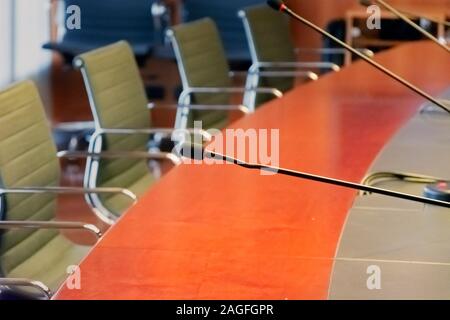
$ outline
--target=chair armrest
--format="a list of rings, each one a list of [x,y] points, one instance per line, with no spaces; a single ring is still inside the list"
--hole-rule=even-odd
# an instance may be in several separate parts
[[[144,135],[151,134],[162,134],[169,135],[175,133],[179,133],[180,129],[190,134],[198,134],[202,135],[205,140],[211,141],[212,137],[207,131],[200,129],[192,128],[184,129],[162,128],[146,128],[142,129],[124,128],[113,128],[115,129],[107,128],[101,128],[96,130],[92,136],[92,139],[97,139],[101,135],[107,134],[120,135],[127,135],[140,134]],[[175,107],[178,108],[178,106]]]
[[[295,51],[297,54],[304,53],[309,53],[326,54],[330,54],[341,55],[345,54],[348,50],[341,48],[296,48]],[[375,53],[371,50],[366,48],[356,48],[356,50],[364,54],[369,57],[373,57]]]
[[[67,132],[79,131],[90,130],[95,130],[95,123],[92,121],[80,121],[78,122],[64,122],[53,126],[52,128],[60,131]]]
[[[182,108],[187,108],[191,110],[208,111],[231,111],[235,110],[240,111],[245,114],[247,114],[251,113],[248,107],[247,107],[243,105],[236,105],[232,104],[228,105],[211,105],[193,104],[189,104],[187,105],[180,105],[177,107]]]
[[[260,76],[261,77],[269,78],[272,77],[301,77],[315,81],[319,79],[319,77],[316,73],[309,71],[262,71],[256,70],[249,73],[251,74],[255,74]]]
[[[15,287],[30,287],[42,292],[47,298],[47,299],[51,299],[52,295],[51,291],[46,285],[39,281],[29,280],[30,279],[16,278],[0,278],[0,286]]]
[[[97,152],[75,151],[69,151],[65,150],[57,153],[58,158],[78,159],[83,158],[87,158],[89,157],[99,159],[113,159],[128,158],[137,159],[160,160],[169,160],[175,165],[181,165],[181,159],[173,153],[161,152],[130,151],[113,151]]]
[[[179,107],[189,108],[190,103],[187,103],[187,100],[192,93],[244,93],[253,91],[259,93],[266,93],[271,94],[278,98],[282,97],[283,93],[279,90],[275,88],[258,87],[258,88],[233,87],[232,87],[195,87],[189,88],[184,90],[180,95],[178,102]]]
[[[258,88],[233,87],[195,87],[187,89],[183,90],[182,95],[188,95],[194,93],[242,93],[250,91],[263,91],[266,93],[271,93],[276,96],[281,98],[284,94],[277,89],[275,88],[266,88],[262,87]]]
[[[264,68],[290,68],[288,67],[295,68],[313,68],[326,69],[330,69],[334,71],[340,71],[340,66],[334,63],[328,62],[297,62],[293,61],[291,62],[288,61],[284,62],[260,62],[253,64],[250,70],[252,71],[255,69],[263,67]]]
[[[3,188],[0,188],[0,195],[7,194],[43,194],[47,193],[60,194],[116,194],[120,193],[132,199],[135,204],[137,200],[137,196],[131,191],[127,189],[121,188],[87,188],[65,187],[21,187],[19,188],[11,188],[7,189]]]
[[[102,235],[101,231],[94,225],[81,222],[71,222],[49,221],[0,221],[0,229],[47,229],[70,230],[84,230],[95,234],[97,238],[100,238]]]

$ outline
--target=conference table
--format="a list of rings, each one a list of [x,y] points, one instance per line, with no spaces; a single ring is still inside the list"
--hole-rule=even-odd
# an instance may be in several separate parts
[[[81,289],[61,288],[54,299],[303,299],[450,298],[450,210],[376,195],[361,196],[357,191],[281,175],[265,175],[233,165],[184,164],[173,169],[153,186],[104,236],[81,263]],[[339,72],[326,74],[317,81],[298,86],[283,97],[268,103],[230,125],[234,129],[279,129],[279,166],[359,183],[369,173],[378,170],[401,170],[433,175],[450,179],[450,121],[447,114],[429,106],[420,112],[426,101],[362,61],[357,61]],[[440,97],[450,96],[450,59],[442,49],[429,42],[414,42],[377,54],[375,59],[431,94]],[[388,186],[421,194],[421,188],[397,181],[386,181]],[[381,288],[372,288],[369,282],[379,266]]]

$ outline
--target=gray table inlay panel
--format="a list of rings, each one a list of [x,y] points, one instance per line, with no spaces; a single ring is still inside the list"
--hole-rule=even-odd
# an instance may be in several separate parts
[[[330,287],[329,298],[334,299],[450,299],[450,209],[443,208],[377,195],[359,195],[355,200],[354,205],[347,218],[336,255]],[[407,172],[433,176],[450,180],[450,116],[443,112],[432,112],[418,113],[392,138],[375,160],[368,173],[383,171]],[[425,185],[401,181],[382,181],[374,186],[422,196]],[[366,282],[369,276],[366,269],[372,265],[380,267],[382,288],[378,290],[368,290]],[[442,96],[450,98],[450,90]]]

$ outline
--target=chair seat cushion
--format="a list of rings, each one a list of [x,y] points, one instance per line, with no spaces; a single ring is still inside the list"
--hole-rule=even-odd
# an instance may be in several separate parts
[[[119,216],[125,212],[128,207],[132,204],[129,198],[124,196],[121,194],[115,194],[115,195],[104,197],[102,203],[108,210],[118,216]],[[138,197],[142,196],[150,187],[157,179],[150,173],[146,173],[140,178],[133,181],[133,183],[123,187],[131,191]],[[113,187],[112,180],[107,183]],[[115,177],[120,180],[120,176]]]
[[[51,289],[53,293],[56,292],[68,276],[67,269],[69,266],[78,265],[88,252],[91,247],[85,246],[77,245],[72,242],[62,235],[58,233],[55,237],[28,259],[24,262],[16,267],[7,274],[7,277],[14,278],[25,278],[43,282],[46,285]],[[51,231],[43,230],[37,232],[53,232]]]

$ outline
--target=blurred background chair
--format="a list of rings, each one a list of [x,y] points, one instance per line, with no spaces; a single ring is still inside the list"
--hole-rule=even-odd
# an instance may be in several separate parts
[[[119,194],[131,204],[135,201],[135,196],[127,190],[117,188],[99,189],[68,188],[58,187],[61,173],[56,151],[40,97],[33,82],[26,81],[12,86],[1,92],[0,97],[0,214],[0,291],[10,297],[47,298],[58,289],[67,276],[67,268],[72,265],[77,265],[88,251],[88,247],[75,244],[62,235],[61,230],[69,229],[82,230],[93,233],[98,237],[101,235],[100,230],[93,225],[77,222],[60,222],[54,221],[57,208],[57,194],[75,194],[98,193]]]
[[[225,49],[226,56],[233,70],[246,70],[250,67],[251,59],[243,27],[236,14],[240,8],[256,4],[262,4],[266,1],[256,0],[240,0],[218,1],[192,0],[183,0],[183,10],[184,14],[183,19],[184,22],[191,22],[208,17],[212,19],[216,24]]]
[[[289,20],[287,17],[276,12],[264,4],[264,5],[251,6],[239,11],[238,15],[242,20],[250,50],[252,61],[252,65],[249,71],[249,86],[264,86],[273,87],[285,92],[293,88],[296,78],[304,81],[311,80],[317,80],[319,74],[327,70],[339,71],[339,66],[335,64],[327,62],[302,62],[298,61],[297,53],[291,35]],[[259,94],[258,103],[266,102],[270,97],[265,97]],[[273,77],[261,77],[260,74],[269,74]]]
[[[203,129],[216,128],[223,128],[228,122],[227,111],[238,110],[245,114],[253,111],[255,107],[255,102],[251,100],[247,94],[254,92],[264,92],[276,97],[283,95],[277,89],[269,88],[232,87],[232,74],[218,30],[214,21],[208,17],[197,21],[176,26],[168,31],[168,36],[171,38],[177,60],[183,87],[183,91],[180,96],[175,128],[184,128],[193,127],[193,121],[202,121]],[[244,94],[243,104],[232,104],[231,94],[239,93]]]
[[[168,12],[164,5],[163,1],[155,0],[138,0],[128,1],[125,6],[123,0],[94,1],[88,0],[63,0],[59,5],[63,6],[62,10],[65,14],[64,23],[60,25],[64,36],[58,41],[54,41],[43,44],[43,48],[52,50],[61,54],[67,66],[71,66],[74,57],[80,54],[121,40],[129,41],[139,66],[143,67],[148,59],[153,55],[155,50],[161,50],[164,45],[164,32],[170,23]],[[54,135],[60,149],[68,148],[74,151],[84,149],[94,128],[93,122],[88,121],[81,122],[70,122],[58,124],[54,129]],[[152,99],[163,99],[166,93],[164,86],[159,85],[147,84],[145,90],[148,97]],[[75,5],[80,8],[80,29],[73,29],[67,26],[67,22],[74,13],[72,9]],[[155,75],[147,76],[155,81]]]
[[[162,2],[158,0],[138,0],[128,1],[125,6],[122,0],[95,1],[87,0],[64,0],[64,11],[66,15],[64,21],[69,21],[73,11],[69,9],[77,5],[80,9],[81,24],[80,29],[70,29],[64,23],[64,34],[61,41],[45,43],[43,47],[60,53],[64,58],[67,64],[71,64],[74,57],[83,53],[124,39],[129,42],[140,65],[144,63],[147,57],[151,55],[153,49],[162,44],[165,24],[165,10],[161,8]]]

